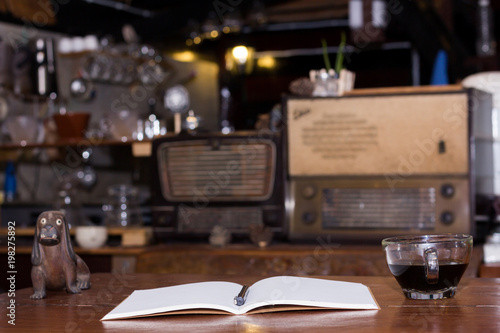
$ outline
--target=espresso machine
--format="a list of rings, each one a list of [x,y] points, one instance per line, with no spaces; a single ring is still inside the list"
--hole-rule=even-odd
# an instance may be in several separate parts
[[[473,115],[472,123],[475,143],[475,153],[474,157],[475,171],[475,184],[476,218],[479,238],[499,232],[500,200],[500,88],[500,72],[484,72],[469,76],[463,80],[462,85],[466,88],[472,88],[483,91],[489,94],[492,98],[477,98],[474,102],[480,106]]]

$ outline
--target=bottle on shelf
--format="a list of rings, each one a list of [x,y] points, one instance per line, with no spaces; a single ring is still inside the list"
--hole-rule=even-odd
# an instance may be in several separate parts
[[[6,165],[5,175],[4,190],[4,198],[5,202],[10,202],[14,201],[17,195],[17,183],[15,171],[15,165],[13,161],[8,161]]]
[[[158,136],[165,135],[167,131],[166,126],[165,120],[159,117],[156,112],[156,99],[151,97],[148,101],[149,109],[149,114],[145,122],[144,129],[145,134],[146,138],[151,139]]]
[[[477,36],[476,49],[477,55],[481,57],[488,56],[492,56],[496,54],[496,42],[493,33],[494,29],[493,24],[493,13],[490,4],[490,0],[479,0],[478,4],[477,13]]]

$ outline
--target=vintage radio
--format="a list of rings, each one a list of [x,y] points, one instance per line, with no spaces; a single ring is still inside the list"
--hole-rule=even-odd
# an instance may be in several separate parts
[[[155,179],[152,183],[152,212],[154,229],[158,237],[179,239],[186,238],[206,237],[217,224],[231,231],[234,237],[247,236],[251,224],[261,224],[269,227],[277,235],[284,234],[284,202],[283,179],[284,175],[281,148],[282,140],[279,135],[268,131],[251,132],[237,132],[230,134],[213,133],[200,135],[183,135],[159,138],[153,142],[154,165],[153,172]]]
[[[284,103],[286,112],[287,176],[290,186],[287,201],[287,218],[289,225],[289,236],[292,240],[327,236],[333,240],[361,239],[378,241],[383,237],[402,234],[445,233],[472,233],[474,224],[471,152],[470,113],[477,103],[472,95],[480,92],[455,89],[442,89],[438,93],[425,91],[385,94],[383,89],[372,94],[325,98],[285,98]]]

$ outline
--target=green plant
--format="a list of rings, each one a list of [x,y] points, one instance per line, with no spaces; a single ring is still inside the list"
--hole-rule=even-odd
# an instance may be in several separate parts
[[[344,31],[342,31],[341,36],[341,40],[336,58],[335,71],[338,75],[343,68],[343,62],[344,56],[343,56],[346,43],[346,35]]]
[[[344,31],[342,31],[341,36],[341,41],[339,45],[338,52],[336,57],[335,66],[335,72],[337,76],[343,68],[343,61],[344,57],[343,55],[346,43],[346,35]],[[330,71],[331,67],[330,60],[328,54],[328,49],[327,44],[325,39],[320,40],[322,44],[323,60],[324,58],[325,67],[327,71]]]

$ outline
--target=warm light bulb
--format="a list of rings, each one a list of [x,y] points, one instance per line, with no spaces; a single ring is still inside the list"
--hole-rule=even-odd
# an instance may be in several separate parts
[[[276,61],[274,57],[269,56],[265,56],[263,57],[262,57],[257,60],[257,64],[259,67],[266,68],[274,68],[276,64]]]
[[[182,52],[176,52],[171,55],[173,59],[183,62],[191,62],[195,60],[196,58],[195,54],[193,52],[189,51],[184,51]]]
[[[237,46],[233,48],[232,53],[232,54],[236,61],[240,64],[245,64],[247,60],[248,56],[248,50],[246,46]]]

